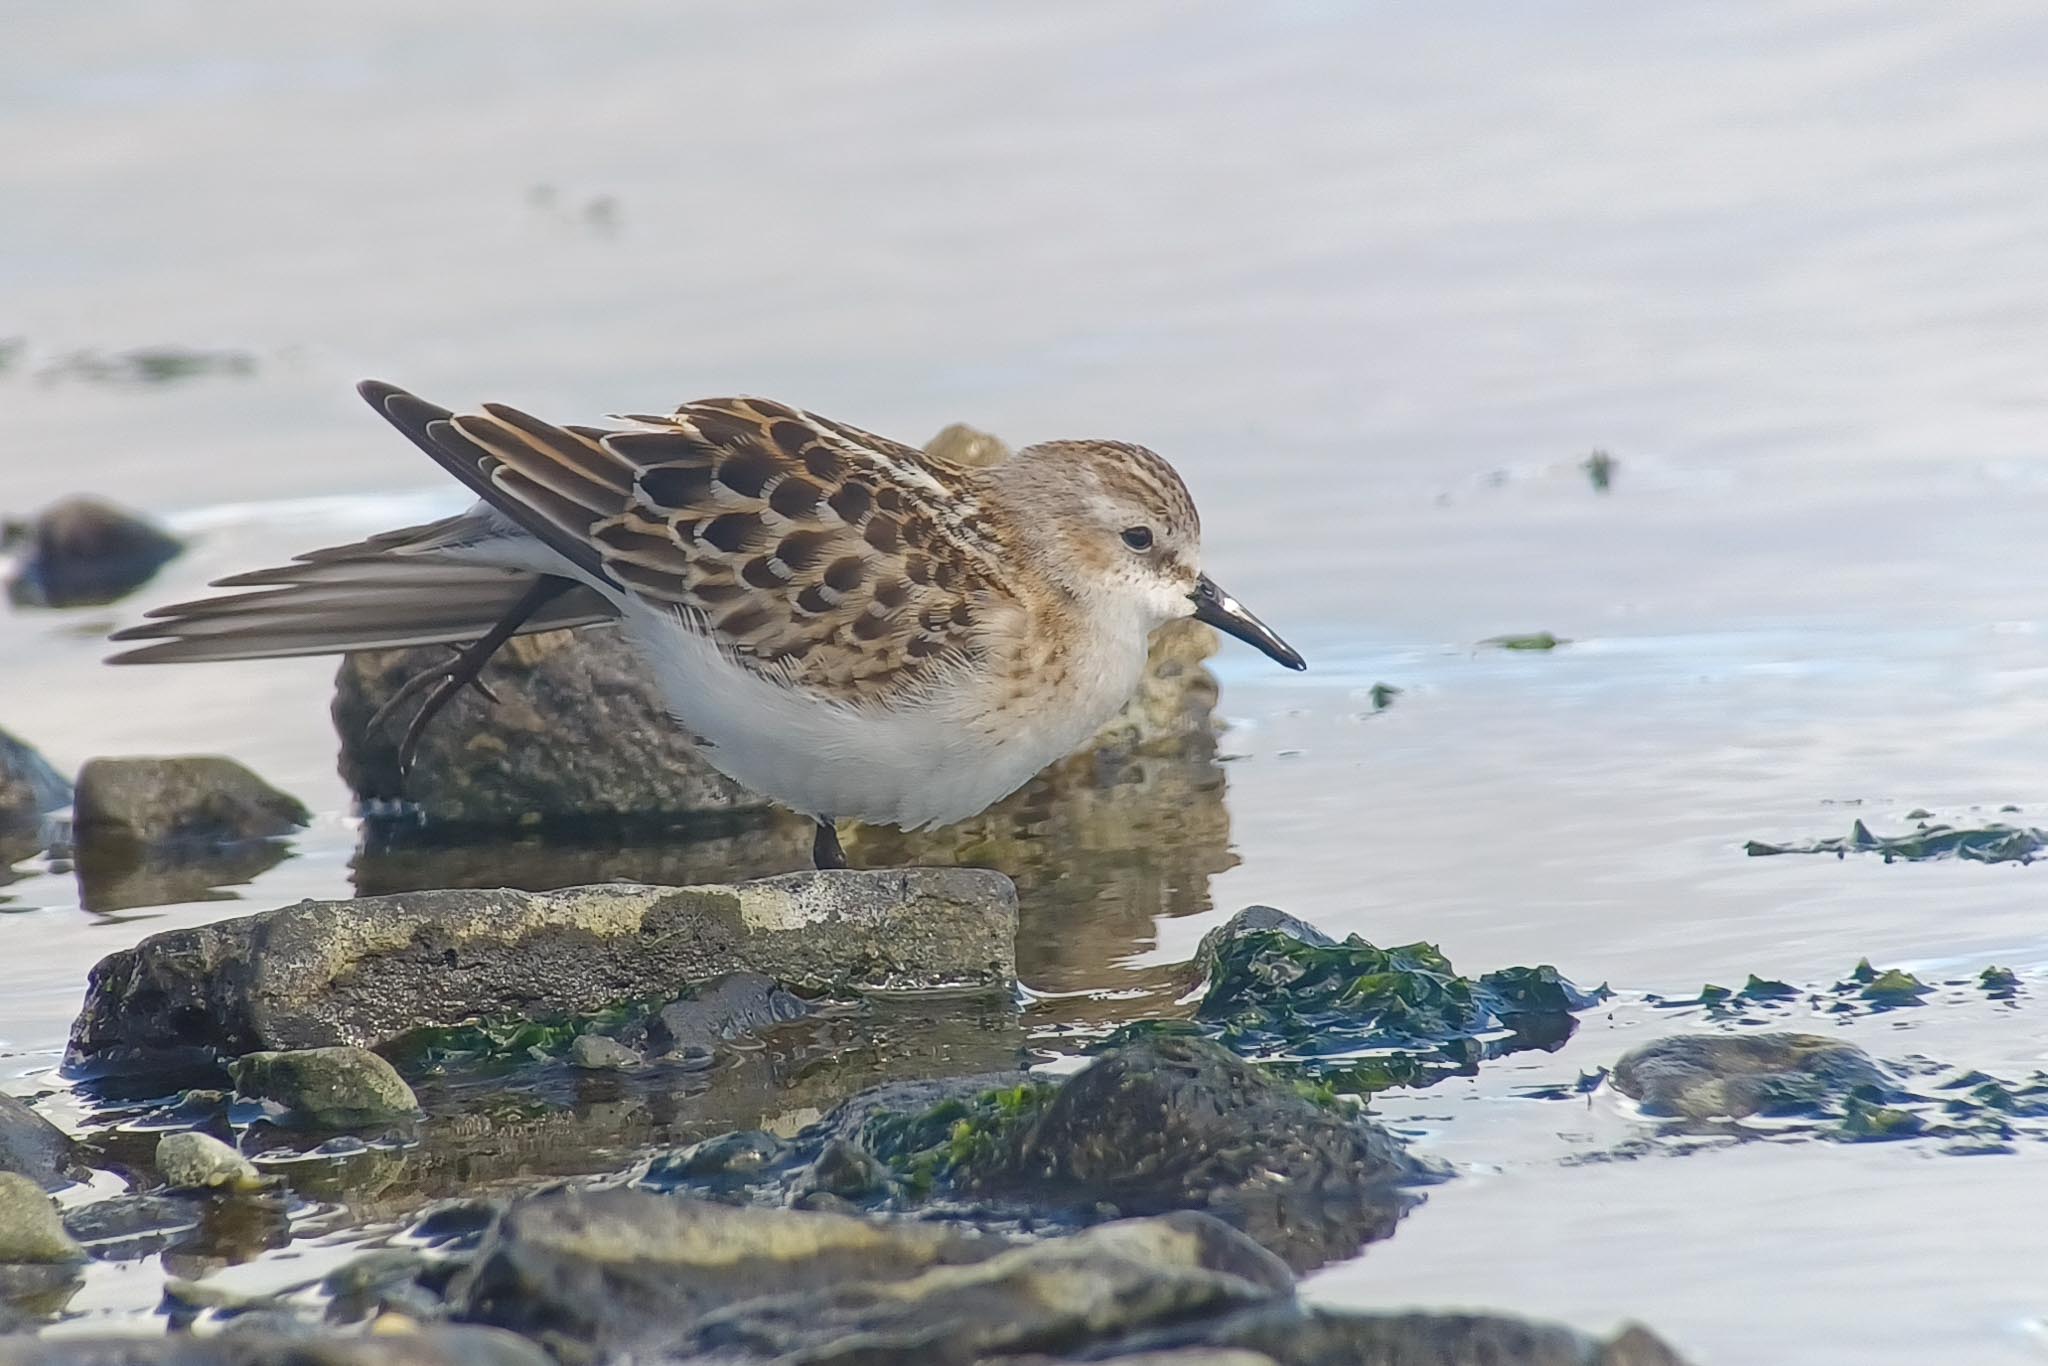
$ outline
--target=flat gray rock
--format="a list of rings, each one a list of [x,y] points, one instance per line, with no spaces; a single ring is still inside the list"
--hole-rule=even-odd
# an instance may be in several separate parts
[[[130,1336],[72,1336],[56,1339],[0,1338],[0,1366],[276,1366],[287,1361],[295,1366],[556,1366],[540,1349],[513,1335],[484,1327],[431,1326],[403,1334],[285,1333],[240,1330],[203,1338],[181,1333],[147,1339]]]
[[[727,973],[754,970],[803,987],[893,991],[1009,987],[1015,976],[1016,894],[1002,874],[975,869],[805,872],[738,884],[676,888],[610,883],[536,894],[502,889],[407,893],[359,900],[317,901],[156,935],[100,961],[90,975],[85,1006],[73,1025],[68,1063],[98,1072],[143,1070],[170,1061],[337,1045],[379,1047],[418,1029],[496,1017],[584,1014],[627,1000],[668,996]]]

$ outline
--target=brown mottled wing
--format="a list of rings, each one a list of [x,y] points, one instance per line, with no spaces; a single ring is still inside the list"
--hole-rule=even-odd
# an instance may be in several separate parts
[[[737,658],[794,684],[853,701],[914,686],[949,662],[968,658],[978,602],[992,585],[990,547],[978,501],[955,485],[958,474],[903,446],[767,400],[736,398],[690,402],[668,416],[630,418],[640,431],[555,427],[498,404],[481,413],[436,419],[426,431],[436,444],[469,464],[458,477],[574,561],[652,602],[672,604]]]

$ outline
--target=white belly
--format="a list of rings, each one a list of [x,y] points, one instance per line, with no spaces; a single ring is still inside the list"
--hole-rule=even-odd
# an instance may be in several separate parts
[[[1050,763],[1074,751],[1114,715],[1136,686],[1145,661],[1144,641],[1120,642],[1069,675],[1069,685],[992,723],[987,682],[970,673],[913,706],[856,708],[785,688],[739,666],[669,613],[634,601],[626,605],[625,627],[653,669],[667,706],[682,727],[709,742],[702,755],[710,764],[749,789],[807,816],[918,828],[963,820],[1013,791]]]

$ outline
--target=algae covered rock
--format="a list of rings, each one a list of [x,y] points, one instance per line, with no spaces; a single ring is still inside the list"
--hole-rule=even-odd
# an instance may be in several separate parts
[[[1852,1096],[1886,1100],[1895,1094],[1895,1081],[1866,1052],[1844,1041],[1806,1034],[1773,1032],[1767,1033],[1681,1035],[1653,1041],[1628,1052],[1613,1067],[1612,1082],[1621,1093],[1639,1102],[1647,1114],[1696,1120],[1827,1113]]]
[[[1201,1208],[1229,1222],[1299,1269],[1350,1255],[1365,1243],[1386,1237],[1419,1196],[1409,1187],[1434,1175],[1389,1133],[1359,1116],[1315,1102],[1296,1087],[1201,1039],[1170,1037],[1141,1038],[1109,1051],[1005,1125],[1006,1133],[955,1164],[954,1186],[978,1194],[1027,1197],[1036,1205],[1088,1208],[1092,1213],[1151,1214]]]
[[[659,999],[726,973],[749,970],[817,989],[1007,988],[1015,978],[1015,888],[1001,874],[967,869],[915,869],[883,872],[810,872],[733,885],[674,888],[613,884],[542,893],[472,889],[317,902],[161,933],[101,960],[90,975],[85,1006],[72,1027],[70,1064],[101,1072],[144,1069],[173,1061],[335,1045],[382,1046],[414,1031],[484,1019],[588,1015],[629,999]]]
[[[286,835],[308,824],[311,815],[300,801],[271,787],[242,765],[221,755],[162,758],[99,758],[89,761],[80,773],[75,794],[73,825],[80,845],[88,851],[100,840],[123,840],[145,845],[205,846]]]
[[[1631,1324],[1604,1340],[1559,1324],[1501,1314],[1421,1311],[1367,1312],[1312,1307],[1290,1300],[1256,1306],[1219,1320],[1198,1320],[1142,1335],[1127,1344],[1135,1351],[1157,1353],[1160,1364],[1208,1360],[1182,1353],[1247,1352],[1279,1366],[1511,1366],[1686,1366],[1677,1352],[1645,1329]]]
[[[1292,1071],[1342,1091],[1367,1093],[1396,1085],[1422,1085],[1473,1069],[1480,1060],[1526,1048],[1556,1048],[1575,1031],[1576,1013],[1603,999],[1603,992],[1581,990],[1549,966],[1511,967],[1466,978],[1433,945],[1418,943],[1383,950],[1354,934],[1339,942],[1290,915],[1264,906],[1248,908],[1202,940],[1195,959],[1206,983],[1193,1017],[1200,1027],[1236,1052],[1253,1057],[1287,1057]],[[1341,1057],[1369,1049],[1367,1058]]]
[[[52,1202],[41,1186],[24,1175],[0,1171],[0,1263],[68,1263],[83,1260],[86,1253],[67,1231]]]
[[[238,1095],[279,1105],[287,1123],[318,1129],[348,1129],[411,1119],[419,1113],[417,1097],[388,1061],[365,1049],[345,1045],[297,1050],[252,1052],[230,1064]]]

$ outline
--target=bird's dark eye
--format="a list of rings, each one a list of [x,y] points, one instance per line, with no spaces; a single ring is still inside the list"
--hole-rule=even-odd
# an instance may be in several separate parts
[[[1121,534],[1122,542],[1133,551],[1142,552],[1149,550],[1153,546],[1154,536],[1150,528],[1143,526],[1134,526],[1125,529]]]

